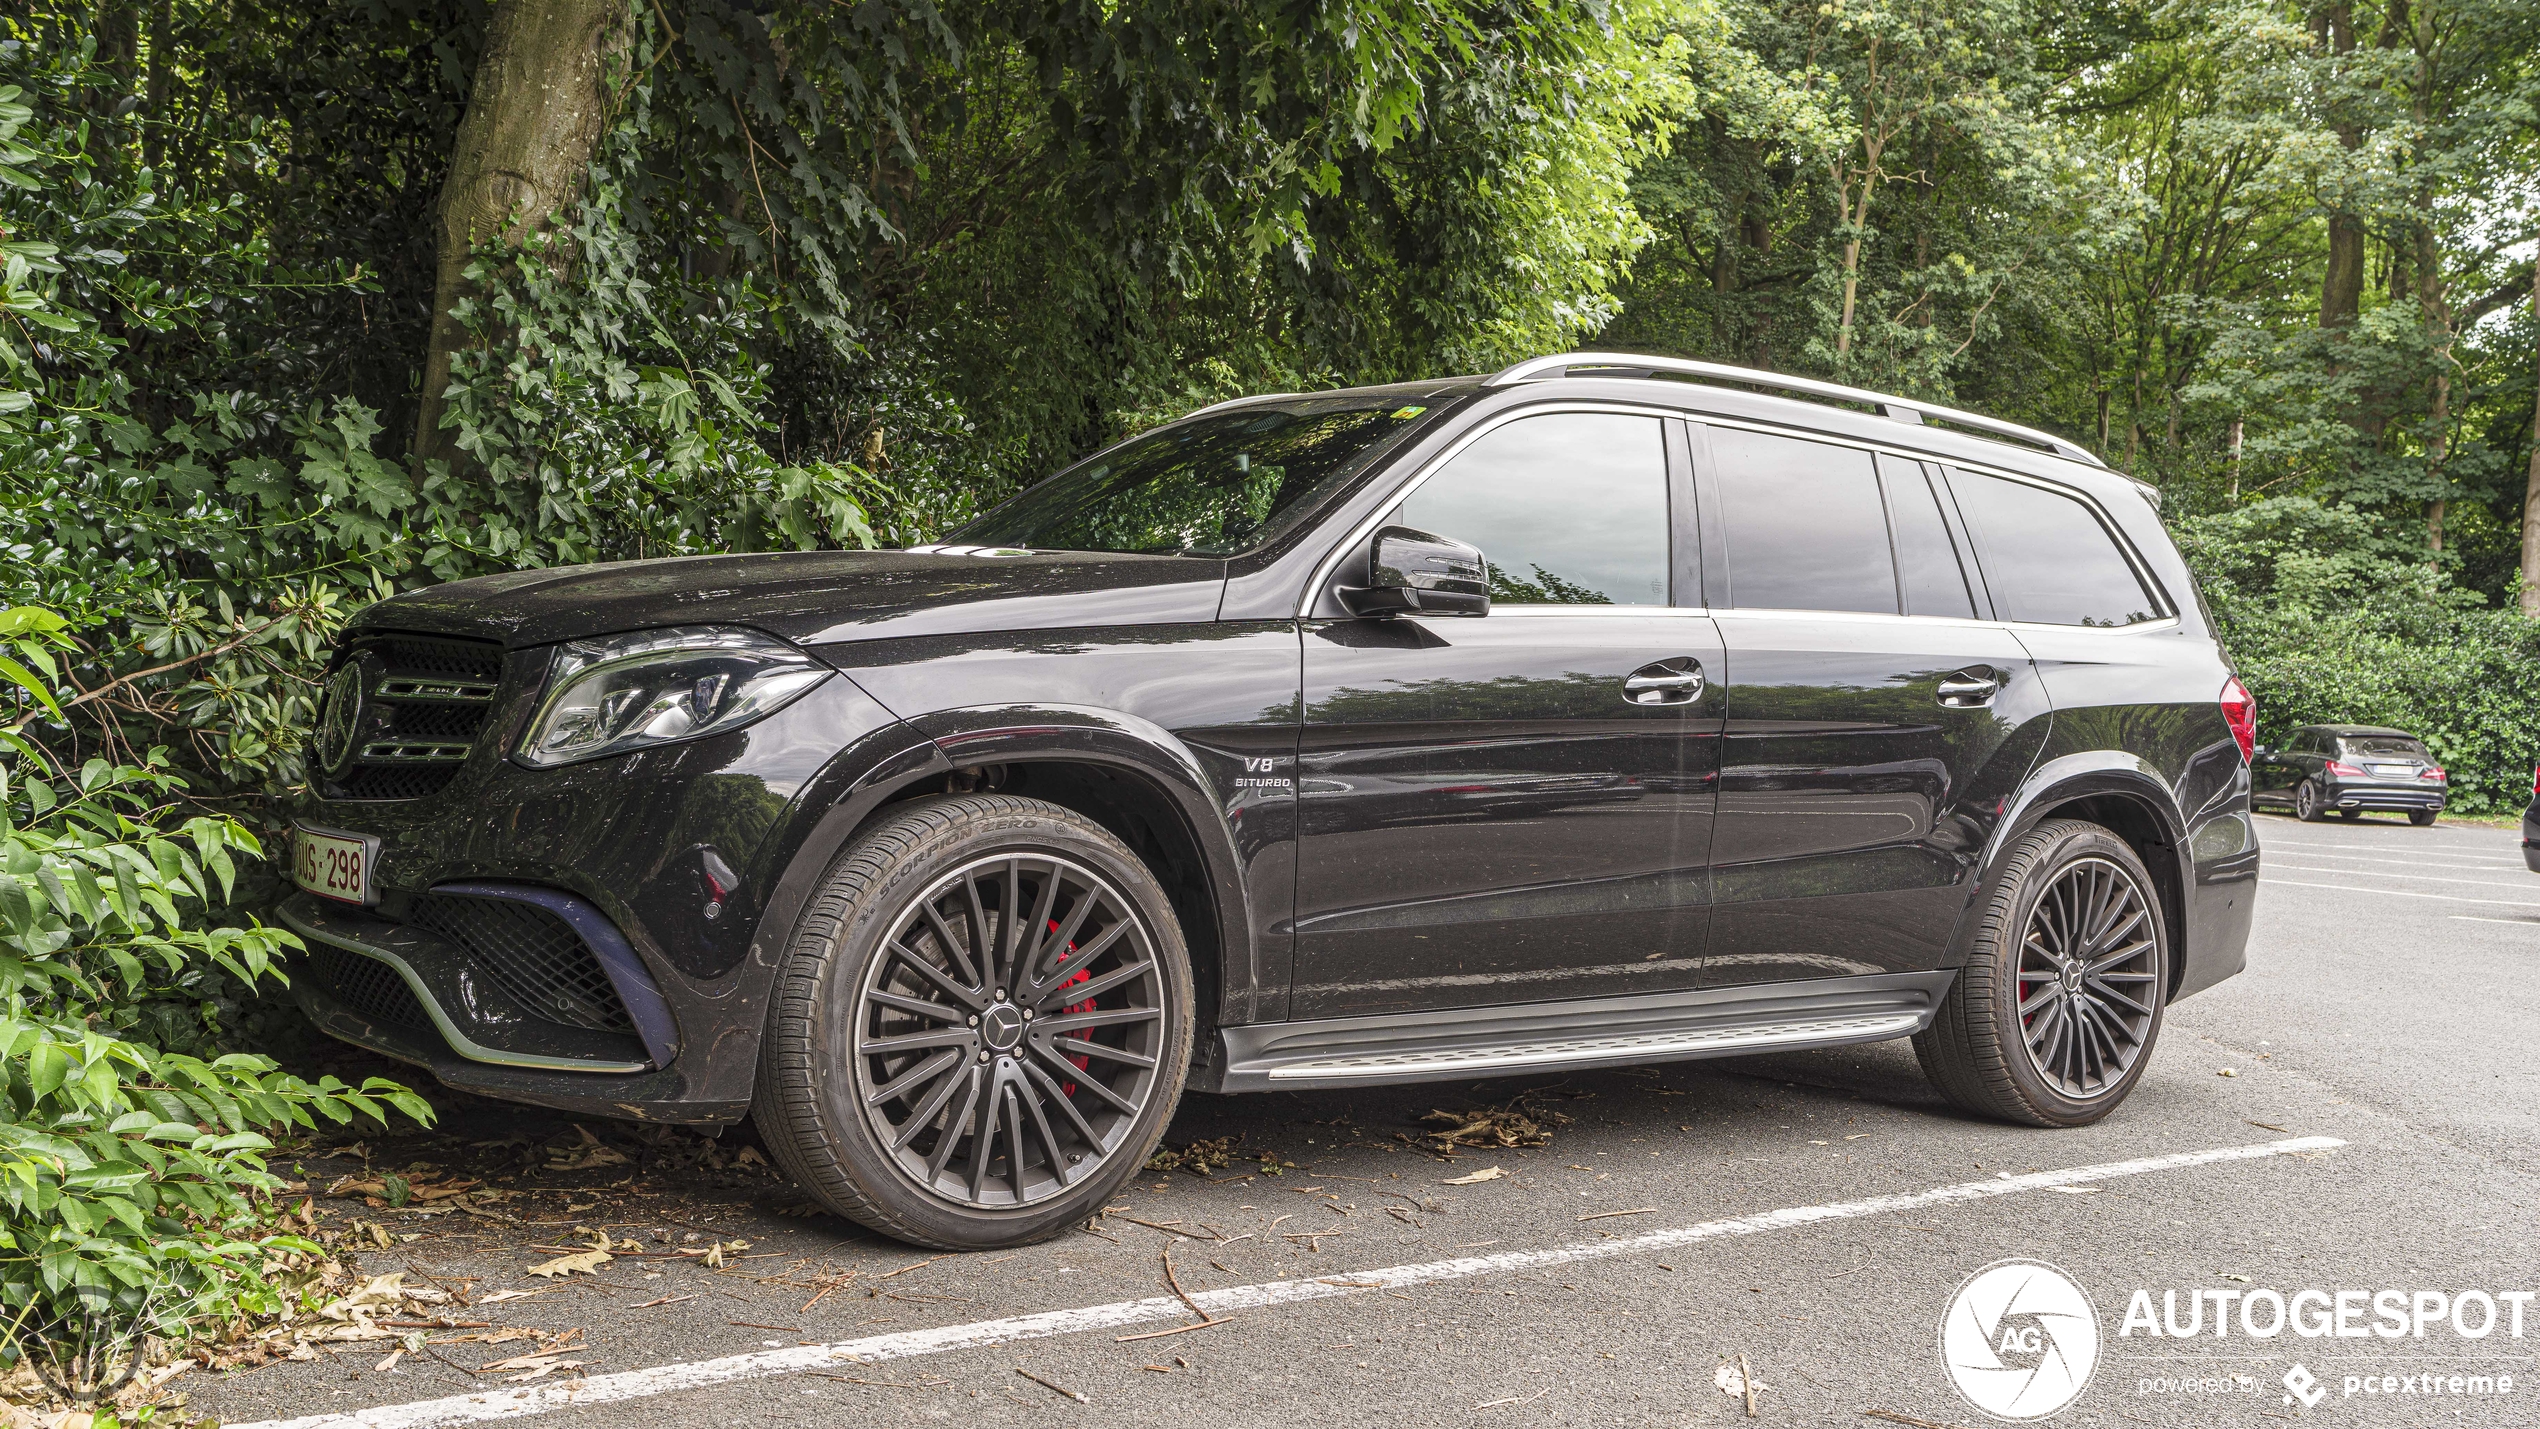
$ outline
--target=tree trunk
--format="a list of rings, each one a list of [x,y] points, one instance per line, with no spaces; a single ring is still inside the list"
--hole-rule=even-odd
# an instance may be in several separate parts
[[[2320,299],[2319,327],[2329,329],[2351,325],[2359,314],[2365,266],[2365,232],[2361,217],[2341,204],[2328,218],[2328,250]],[[2338,0],[2315,16],[2315,29],[2331,54],[2340,58],[2333,68],[2341,76],[2347,68],[2342,59],[2354,50],[2353,20],[2349,0]],[[2342,148],[2351,153],[2361,148],[2362,131],[2350,115],[2337,114],[2331,124]]]
[[[2535,352],[2534,412],[2526,484],[2521,553],[2522,586],[2519,598],[2520,609],[2525,616],[2540,617],[2540,352]],[[2540,263],[2535,263],[2533,279],[2533,311],[2536,328],[2540,328]]]
[[[608,62],[627,42],[622,0],[508,0],[495,7],[437,209],[437,283],[412,459],[460,461],[462,455],[442,425],[453,355],[472,340],[452,311],[471,288],[463,274],[475,246],[493,241],[516,247],[548,228],[575,199],[606,123]]]

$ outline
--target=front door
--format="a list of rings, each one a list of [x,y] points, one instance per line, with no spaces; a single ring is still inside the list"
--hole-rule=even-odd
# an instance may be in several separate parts
[[[1720,543],[1710,592],[1727,647],[1727,719],[1713,857],[1715,903],[1706,986],[1929,970],[1940,964],[1969,892],[1998,801],[2013,790],[2046,737],[2048,705],[2028,655],[2009,629],[1981,615],[1961,557],[1966,536],[1923,466],[1847,447],[1734,428],[1696,427],[1706,535]]]
[[[1309,621],[1304,634],[1296,982],[1290,1016],[1305,1019],[1692,988],[1700,978],[1722,650],[1716,628],[1701,610],[1670,607],[1679,557],[1691,565],[1693,544],[1676,536],[1683,436],[1660,416],[1570,410],[1518,418],[1482,434],[1414,489],[1387,520],[1478,545],[1489,562],[1493,605],[1487,617]]]

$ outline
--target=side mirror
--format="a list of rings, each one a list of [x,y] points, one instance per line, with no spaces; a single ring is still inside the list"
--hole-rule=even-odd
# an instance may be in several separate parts
[[[2273,752],[2269,746],[2262,744],[2254,745],[2252,760],[2266,758]]]
[[[1401,526],[1387,526],[1374,533],[1370,554],[1370,584],[1364,587],[1343,586],[1336,591],[1344,606],[1355,616],[1379,619],[1405,613],[1447,616],[1484,616],[1489,608],[1486,564],[1480,550],[1466,543]]]

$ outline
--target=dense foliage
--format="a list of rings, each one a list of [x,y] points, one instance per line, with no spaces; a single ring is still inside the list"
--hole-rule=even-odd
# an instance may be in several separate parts
[[[0,841],[0,1310],[11,1330],[0,1338],[0,1359],[32,1352],[41,1367],[91,1347],[95,1339],[281,1308],[274,1272],[321,1251],[305,1238],[267,1232],[281,1182],[262,1161],[273,1133],[400,1111],[427,1120],[429,1109],[410,1092],[380,1080],[361,1087],[285,1074],[267,1057],[218,1050],[220,990],[272,979],[293,935],[250,920],[227,926],[205,915],[230,897],[239,859],[259,856],[257,839],[234,819],[174,811],[184,785],[155,751],[130,764],[61,754],[64,693],[53,677],[72,646],[57,613],[21,606],[0,611]]]

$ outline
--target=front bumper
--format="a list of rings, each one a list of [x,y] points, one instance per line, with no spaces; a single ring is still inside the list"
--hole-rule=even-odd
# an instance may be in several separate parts
[[[292,992],[301,1009],[327,1034],[428,1069],[444,1084],[459,1090],[585,1114],[719,1124],[738,1119],[748,1104],[698,1100],[674,1064],[676,1046],[647,1045],[647,1038],[563,1025],[523,1008],[467,951],[432,933],[326,903],[303,892],[285,901],[277,916],[309,946],[292,971]]]
[[[785,934],[837,846],[896,782],[942,766],[940,752],[845,679],[832,679],[761,722],[728,734],[550,770],[525,770],[502,757],[503,740],[527,714],[541,664],[516,651],[503,702],[466,764],[442,789],[410,799],[319,799],[300,812],[310,824],[376,837],[376,911],[295,895],[281,914],[312,951],[293,968],[294,995],[322,1032],[425,1068],[455,1089],[588,1115],[700,1125],[726,1125],[748,1114],[768,996]],[[419,900],[502,887],[526,902],[570,901],[593,922],[575,925],[634,1016],[613,1035],[556,1023],[553,1007],[525,1008],[518,965],[493,968],[500,951],[478,947],[474,966],[414,915]]]

